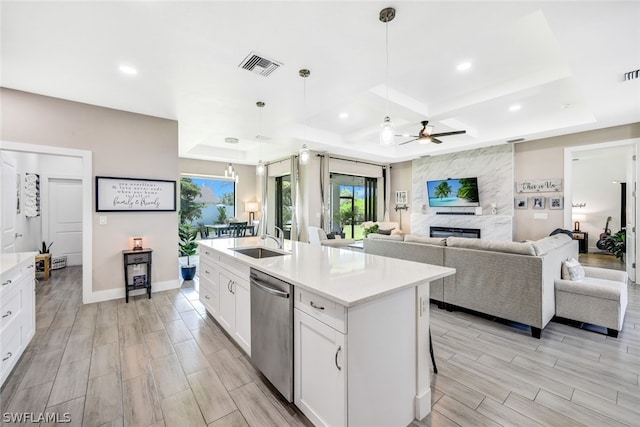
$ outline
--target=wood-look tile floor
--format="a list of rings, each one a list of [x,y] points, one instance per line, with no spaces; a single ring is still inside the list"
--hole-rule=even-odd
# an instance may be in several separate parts
[[[289,426],[310,425],[309,421],[293,406],[284,402],[252,367],[244,354],[227,337],[199,303],[196,289],[187,281],[180,290],[154,293],[150,301],[145,296],[133,297],[128,305],[123,300],[81,305],[81,269],[75,266],[55,271],[51,280],[38,284],[36,299],[37,315],[36,336],[0,392],[0,413],[69,413],[73,426]],[[529,332],[460,312],[446,312],[431,305],[431,328],[439,372],[432,380],[433,411],[426,419],[411,426],[524,426],[617,425],[640,426],[640,288],[631,284],[624,328],[616,340],[600,334],[552,322],[544,329],[540,341],[530,337]]]
[[[194,282],[184,282],[181,289],[155,293],[148,299],[146,295],[131,297],[128,304],[121,300],[85,305],[81,303],[81,267],[68,267],[54,271],[49,281],[41,281],[36,288],[36,335],[0,392],[0,424],[6,426],[4,413],[59,414],[59,420],[68,412],[71,426],[181,426],[311,426],[310,421],[292,405],[283,400],[252,366],[243,352],[235,346],[200,304]]]

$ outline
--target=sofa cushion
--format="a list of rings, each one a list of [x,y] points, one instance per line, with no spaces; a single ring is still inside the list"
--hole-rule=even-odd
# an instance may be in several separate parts
[[[509,253],[524,255],[530,255],[535,256],[536,254],[534,247],[531,243],[525,243],[505,241],[456,237],[448,237],[447,239],[446,246],[490,251],[496,252]]]
[[[566,244],[573,239],[565,234],[557,234],[555,235],[546,237],[533,242],[533,245],[537,255],[543,255],[550,251]]]
[[[412,235],[404,235],[404,242],[409,242],[427,244],[441,246],[445,246],[446,242],[445,238],[430,237],[426,236]]]
[[[563,280],[580,281],[585,280],[585,270],[575,258],[571,258],[562,262],[562,271],[561,276]]]
[[[387,235],[374,233],[370,233],[369,235],[368,233],[367,239],[383,239],[388,240],[403,241],[405,236],[401,235]]]

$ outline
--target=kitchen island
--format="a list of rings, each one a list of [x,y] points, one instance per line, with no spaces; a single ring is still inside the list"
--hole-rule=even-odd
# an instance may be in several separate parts
[[[286,241],[280,255],[262,258],[255,258],[235,251],[236,249],[265,246],[278,251],[273,241],[264,241],[254,238],[200,240],[200,299],[208,311],[247,354],[251,357],[251,331],[249,269],[255,269],[294,286],[294,402],[315,425],[373,425],[404,426],[427,415],[431,409],[429,342],[428,338],[429,282],[455,273],[454,269],[299,242]]]

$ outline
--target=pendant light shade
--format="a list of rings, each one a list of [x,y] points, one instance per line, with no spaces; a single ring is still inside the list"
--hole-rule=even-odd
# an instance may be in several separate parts
[[[380,145],[395,145],[395,129],[393,124],[387,115],[381,125],[380,136]]]
[[[305,165],[309,164],[310,158],[310,151],[307,147],[305,143],[303,145],[299,152],[299,160],[300,164]]]
[[[385,24],[385,41],[386,63],[386,81],[385,85],[386,91],[386,102],[385,106],[386,110],[386,116],[380,126],[380,144],[386,146],[395,145],[395,129],[389,115],[389,68],[388,23],[394,19],[395,15],[395,9],[390,7],[380,10],[379,20]]]
[[[306,79],[310,74],[310,70],[306,69],[300,69],[299,72],[299,76],[303,78],[303,112],[304,116],[303,131],[303,139],[306,140],[306,113],[307,115],[306,106]],[[307,165],[310,160],[310,151],[305,143],[299,151],[299,155],[298,159],[300,165]]]
[[[262,109],[265,105],[265,103],[261,101],[257,101],[256,105],[259,109],[260,114],[259,115],[259,131],[257,137],[260,141],[259,149],[260,149],[259,155],[259,159],[258,163],[256,167],[256,176],[264,176],[265,172],[265,166],[262,160],[262,131],[261,127],[262,119]]]
[[[259,160],[259,161],[256,167],[256,175],[260,176],[264,176],[265,172],[265,166],[262,160]]]

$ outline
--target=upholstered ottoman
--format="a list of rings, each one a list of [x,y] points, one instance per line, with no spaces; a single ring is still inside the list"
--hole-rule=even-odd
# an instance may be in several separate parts
[[[556,316],[564,318],[606,327],[610,336],[616,338],[622,327],[628,299],[627,282],[627,273],[623,271],[613,270],[591,267],[584,267],[585,279],[577,281],[559,279],[555,279],[555,294]]]

